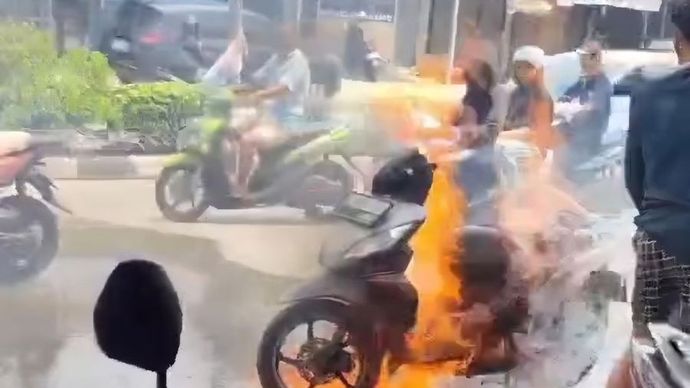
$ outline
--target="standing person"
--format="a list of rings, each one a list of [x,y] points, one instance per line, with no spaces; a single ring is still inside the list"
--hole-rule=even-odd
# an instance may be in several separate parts
[[[638,229],[633,240],[637,260],[635,287],[633,295],[633,341],[649,340],[648,322],[668,322],[690,334],[690,225],[690,181],[687,172],[690,167],[690,133],[687,127],[690,120],[690,0],[680,0],[671,6],[671,19],[676,28],[675,47],[681,66],[674,73],[646,84],[634,92],[631,99],[629,127],[625,158],[625,174],[626,186],[639,213],[634,222]],[[630,368],[634,366],[629,353],[610,380],[609,387],[622,387],[629,383]]]
[[[589,41],[576,51],[579,55],[582,77],[566,91],[564,95],[559,101],[575,108],[574,114],[562,117],[565,121],[558,126],[565,141],[557,154],[557,160],[561,170],[567,178],[577,182],[576,167],[600,152],[601,148],[602,137],[607,129],[611,112],[611,98],[613,94],[613,86],[603,70],[602,61],[602,48],[600,43],[596,41]]]
[[[513,63],[514,79],[517,85],[510,96],[508,110],[504,125],[504,131],[519,131],[516,137],[521,137],[526,133],[529,138],[539,149],[543,157],[547,150],[553,147],[554,139],[552,124],[554,107],[553,101],[545,85],[543,71],[545,53],[541,48],[534,46],[523,46],[514,52]]]
[[[364,32],[358,22],[354,21],[348,24],[346,36],[344,56],[345,67],[350,78],[357,80],[365,80],[371,82],[375,81],[375,76],[371,61],[369,60],[368,56],[372,51],[365,38]]]
[[[493,107],[493,101],[492,92],[495,85],[495,77],[492,68],[487,62],[480,60],[473,60],[468,64],[464,70],[466,85],[466,92],[462,101],[462,112],[459,121],[459,125],[483,125],[487,122],[489,115]]]
[[[243,29],[240,22],[240,27],[231,39],[225,51],[216,61],[203,77],[202,82],[219,86],[236,85],[241,83],[241,73],[243,69],[244,61],[248,54],[248,46]]]

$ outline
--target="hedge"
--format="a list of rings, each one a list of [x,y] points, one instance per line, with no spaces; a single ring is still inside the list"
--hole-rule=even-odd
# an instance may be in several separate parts
[[[136,128],[148,133],[155,133],[173,140],[188,117],[197,115],[201,112],[202,92],[195,86],[183,83],[169,82],[146,84],[119,85],[115,74],[104,55],[82,49],[71,50],[58,57],[51,35],[28,24],[8,22],[0,22],[0,129],[37,129],[66,128],[93,123],[107,123],[109,128]]]

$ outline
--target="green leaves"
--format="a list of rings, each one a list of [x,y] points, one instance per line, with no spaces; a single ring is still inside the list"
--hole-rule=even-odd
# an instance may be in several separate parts
[[[102,54],[80,49],[69,51],[59,58],[49,34],[30,25],[8,22],[2,22],[0,28],[0,128],[49,128],[93,122],[107,121],[117,114],[109,100],[112,81],[115,77],[106,59]]]
[[[188,118],[200,115],[202,107],[202,92],[195,86],[180,82],[161,82],[155,83],[126,85],[118,88],[112,93],[112,98],[119,111],[118,121],[114,122],[115,126],[123,128],[136,128],[145,133],[153,133],[161,136],[164,141],[172,143],[177,137],[179,130],[185,126]]]
[[[107,123],[110,128],[135,128],[147,133],[159,135],[166,141],[173,141],[190,116],[200,115],[202,107],[202,92],[195,86],[179,82],[167,82],[118,86],[116,75],[109,65],[106,57],[100,53],[79,49],[67,51],[64,55],[58,56],[50,35],[28,24],[0,22],[0,129],[12,129],[29,128],[35,129],[62,128],[94,123]]]

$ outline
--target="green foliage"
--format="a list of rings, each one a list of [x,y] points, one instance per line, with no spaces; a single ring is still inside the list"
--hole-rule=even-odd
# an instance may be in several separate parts
[[[10,23],[0,23],[0,128],[46,128],[108,120],[117,115],[115,107],[109,101],[110,82],[114,79],[114,74],[103,55],[81,49],[72,50],[58,57],[50,35],[28,24]]]
[[[28,24],[0,22],[0,129],[32,128],[37,129],[62,127],[94,123],[108,123],[110,128],[135,128],[147,133],[157,134],[167,141],[173,141],[190,116],[200,115],[202,106],[202,93],[197,87],[179,82],[168,82],[119,86],[114,85],[115,75],[103,54],[80,49],[71,50],[58,57],[51,35]]]
[[[125,85],[116,89],[112,95],[114,104],[119,108],[119,116],[117,121],[113,123],[118,127],[125,128],[136,128],[145,133],[154,133],[161,136],[167,142],[172,142],[177,137],[179,130],[185,126],[188,118],[200,115],[202,108],[202,93],[196,86],[180,82],[161,82],[155,83]]]

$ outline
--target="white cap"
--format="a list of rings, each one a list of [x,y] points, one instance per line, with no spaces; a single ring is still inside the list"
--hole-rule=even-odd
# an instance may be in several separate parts
[[[513,56],[513,62],[525,62],[529,63],[536,68],[542,68],[544,64],[545,52],[540,48],[536,46],[522,46],[516,50]]]

